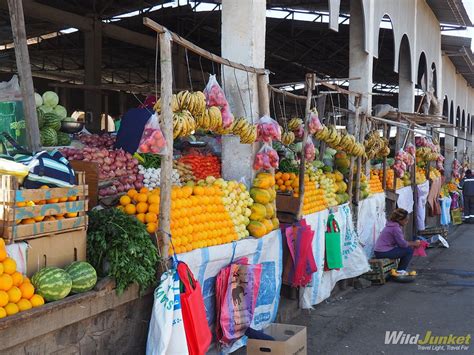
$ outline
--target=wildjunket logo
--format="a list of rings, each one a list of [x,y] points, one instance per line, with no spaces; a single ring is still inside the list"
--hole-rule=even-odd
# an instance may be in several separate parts
[[[446,335],[434,335],[431,331],[427,331],[423,336],[420,334],[414,334],[406,333],[403,331],[385,331],[385,345],[417,345],[418,350],[439,351],[468,351],[471,341],[471,334],[461,335],[456,335],[452,334]]]

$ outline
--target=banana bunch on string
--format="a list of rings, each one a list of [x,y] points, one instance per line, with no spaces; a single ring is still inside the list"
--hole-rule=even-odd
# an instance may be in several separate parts
[[[240,144],[251,144],[255,142],[257,138],[257,125],[250,123],[247,119],[243,117],[238,117],[240,118],[235,119],[231,128],[231,132],[232,134],[240,137]]]
[[[374,130],[369,132],[366,136],[364,141],[364,145],[367,157],[369,159],[379,158],[388,156],[390,154],[390,150],[389,143],[387,139],[380,136],[380,133],[376,130]]]

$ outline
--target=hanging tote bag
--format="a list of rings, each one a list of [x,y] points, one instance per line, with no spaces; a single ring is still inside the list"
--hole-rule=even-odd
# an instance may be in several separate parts
[[[341,246],[341,238],[339,226],[333,214],[330,214],[328,218],[325,236],[325,243],[326,265],[327,269],[338,269],[343,267],[342,253]]]
[[[205,355],[212,341],[212,335],[208,325],[204,303],[201,288],[199,283],[195,278],[188,266],[183,262],[179,262],[177,268],[179,277],[184,288],[184,292],[180,293],[183,318],[187,344],[190,355]]]

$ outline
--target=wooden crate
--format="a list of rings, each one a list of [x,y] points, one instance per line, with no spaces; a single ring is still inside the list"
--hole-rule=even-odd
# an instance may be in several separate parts
[[[418,234],[419,236],[428,237],[440,234],[443,238],[447,239],[448,235],[448,229],[444,227],[434,227],[432,228],[428,228],[424,230],[420,231],[418,231]]]
[[[370,280],[373,284],[382,285],[386,283],[386,281],[390,275],[390,269],[396,269],[398,265],[398,260],[390,259],[370,259],[369,262],[371,269],[372,270],[362,275],[363,278]]]
[[[16,177],[8,175],[0,175],[0,230],[3,239],[10,243],[17,241],[30,239],[57,233],[82,229],[87,229],[87,219],[86,212],[88,209],[88,187],[85,183],[84,172],[77,172],[77,177],[78,185],[70,188],[26,189],[20,189],[19,184]],[[38,222],[31,224],[16,224],[20,220],[37,216],[45,216],[62,214],[66,213],[78,213],[77,217],[67,218],[60,220]],[[77,200],[64,202],[40,204],[33,206],[18,207],[18,203],[30,201],[40,201],[70,197],[77,197]]]
[[[88,187],[88,199],[89,203],[88,208],[90,209],[98,205],[98,201],[99,179],[99,167],[98,163],[75,160],[69,162],[75,171],[80,171],[85,173],[85,183]]]
[[[280,212],[292,214],[297,215],[299,206],[299,199],[288,194],[277,193],[276,200],[276,207],[278,212]]]

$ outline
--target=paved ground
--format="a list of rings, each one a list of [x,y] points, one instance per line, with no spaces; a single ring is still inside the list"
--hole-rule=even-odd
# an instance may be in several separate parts
[[[354,290],[318,306],[310,313],[305,312],[290,322],[294,324],[307,325],[309,354],[416,354],[429,352],[419,350],[417,345],[384,345],[386,331],[402,331],[412,334],[420,334],[420,339],[424,337],[427,331],[432,331],[434,335],[459,335],[474,334],[474,225],[462,225],[449,237],[450,249],[429,249],[427,258],[414,258],[413,267],[420,273],[415,283],[406,284],[390,282],[383,286],[374,286],[361,290]],[[474,354],[474,344],[461,353]]]

